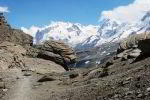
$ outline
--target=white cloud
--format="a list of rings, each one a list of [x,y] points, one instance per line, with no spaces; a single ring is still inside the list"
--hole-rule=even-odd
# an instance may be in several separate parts
[[[106,18],[107,18],[115,20],[122,22],[135,22],[141,19],[147,11],[150,11],[150,0],[135,0],[133,3],[126,6],[122,6],[112,9],[114,10],[108,11],[104,11],[101,13],[101,17],[100,20],[102,20]]]
[[[8,7],[4,7],[0,6],[0,12],[9,12]]]
[[[34,26],[33,26],[28,29],[24,27],[21,27],[21,30],[26,33],[34,37],[35,37],[37,31],[40,30],[41,30],[41,28]]]

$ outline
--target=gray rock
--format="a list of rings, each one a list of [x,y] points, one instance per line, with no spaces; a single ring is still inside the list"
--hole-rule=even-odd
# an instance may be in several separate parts
[[[148,89],[147,87],[147,92],[150,92],[150,86]]]
[[[128,93],[127,91],[125,95],[129,96],[127,95],[131,95],[135,92],[131,91],[128,91]]]
[[[44,51],[40,51],[42,52],[39,52],[37,56],[38,58],[42,58],[46,60],[54,61],[54,62],[63,66],[65,70],[68,70],[68,66],[67,66],[66,62],[63,57],[57,54],[55,54],[52,52]]]
[[[137,95],[137,98],[143,98],[144,96],[145,95],[141,93]]]
[[[61,41],[57,41],[52,40],[44,42],[44,44],[40,45],[35,45],[35,48],[38,48],[40,50],[52,52],[55,54],[57,54],[63,57],[66,61],[66,62],[71,63],[75,63],[76,62],[76,58],[75,53],[72,48],[71,48],[67,45]]]
[[[38,58],[31,58],[25,57],[24,59],[24,63],[26,67],[27,65],[31,73],[32,72],[33,72],[41,75],[49,73],[55,73],[53,72],[57,73],[61,73],[65,72],[65,69],[60,65],[55,63],[55,62],[48,60],[46,60]]]
[[[118,50],[117,51],[117,57],[120,58],[124,59],[125,60],[132,58],[136,58],[144,56],[145,57],[149,56],[150,54],[149,49],[150,51],[150,32],[146,32],[141,34],[136,34],[132,35],[120,42],[120,46]]]
[[[108,71],[107,68],[100,68],[93,70],[90,72],[89,71],[87,78],[89,79],[93,78],[97,78],[104,77],[108,75]]]
[[[56,54],[52,53],[54,52],[44,51],[42,51],[38,53],[37,57],[39,58],[43,58],[44,59],[53,61],[60,64],[64,64],[63,59],[60,55]]]
[[[0,82],[0,89],[4,89],[5,87],[5,83],[4,82]]]
[[[47,60],[53,61],[58,64],[59,64],[65,68],[65,70],[69,70],[68,65],[72,64],[76,62],[76,56],[72,48],[71,48],[67,45],[61,41],[56,41],[52,40],[44,42],[44,44],[36,45],[32,46],[36,49],[32,51],[36,53],[31,54],[33,53],[29,53],[32,55],[36,55],[38,57],[36,58],[41,58]]]
[[[73,78],[75,78],[79,76],[79,74],[77,72],[73,71],[69,71],[62,74],[65,74],[62,76],[67,77],[68,77],[72,79]]]
[[[38,82],[43,82],[54,81],[55,79],[49,76],[44,76],[37,81]]]
[[[129,51],[129,56],[132,57],[136,58],[136,57],[140,56],[141,52],[141,50],[139,49],[136,49],[132,50],[130,53]]]
[[[139,34],[135,34],[128,37],[122,41],[120,42],[120,46],[118,50],[118,54],[125,50],[133,49],[138,48],[140,50],[141,50],[142,53],[148,53],[149,55],[150,44],[149,46],[150,42],[150,32],[144,32],[146,33]],[[134,54],[137,55],[139,54]]]
[[[24,76],[31,76],[33,74],[29,73],[25,73]]]

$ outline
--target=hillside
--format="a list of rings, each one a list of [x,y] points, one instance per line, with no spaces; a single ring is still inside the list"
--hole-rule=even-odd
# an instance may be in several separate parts
[[[103,44],[103,49],[102,47],[96,49],[92,48],[90,53],[89,51],[77,52],[80,58],[84,57],[88,55],[90,60],[96,61],[98,62],[86,68],[83,67],[79,68],[69,68],[69,66],[75,63],[78,59],[75,54],[74,50],[66,44],[61,41],[57,41],[53,40],[46,41],[42,44],[32,44],[32,37],[22,32],[22,31],[11,28],[8,24],[0,24],[0,32],[4,34],[0,36],[1,41],[0,44],[0,97],[1,100],[67,100],[150,100],[150,81],[149,77],[150,73],[150,55],[149,51],[150,47],[150,32],[145,32],[142,34],[134,34],[123,40],[117,45],[115,43]],[[27,40],[22,40],[23,37],[29,37],[25,39]],[[98,49],[101,51],[98,55],[97,52]],[[8,34],[13,34],[13,36],[8,36]],[[104,62],[100,65],[99,61]],[[112,51],[109,55],[108,51]],[[6,29],[8,31],[3,33]],[[7,38],[2,40],[5,36]],[[29,40],[31,42],[25,42]]]

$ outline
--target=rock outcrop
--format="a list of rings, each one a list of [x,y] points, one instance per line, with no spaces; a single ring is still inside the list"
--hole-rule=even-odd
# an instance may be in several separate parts
[[[4,69],[15,68],[13,67],[18,68],[23,68],[25,67],[23,59],[25,54],[26,54],[26,51],[22,46],[8,42],[4,42],[0,44],[0,69],[2,69],[6,70]]]
[[[1,34],[0,39],[0,43],[4,42],[5,41],[11,42],[14,43],[19,44],[23,46],[31,46],[32,44],[32,40],[33,40],[31,36],[26,34],[22,31],[17,29],[12,29],[11,27],[5,26],[1,26],[0,24],[0,36]]]
[[[62,42],[58,41],[47,41],[44,44],[41,44],[41,45],[35,45],[33,46],[33,39],[32,36],[26,34],[20,30],[18,29],[14,29],[12,27],[10,27],[10,25],[7,23],[7,21],[5,20],[5,18],[2,13],[0,13],[0,50],[1,50],[1,56],[4,56],[4,58],[2,57],[2,59],[4,60],[6,56],[6,63],[3,62],[3,61],[0,61],[6,65],[9,65],[5,67],[6,69],[10,67],[16,66],[18,62],[18,66],[20,66],[22,68],[26,66],[25,63],[30,61],[26,59],[30,59],[31,60],[30,63],[31,65],[33,65],[32,63],[36,62],[37,61],[41,62],[41,60],[40,59],[44,60],[43,62],[52,63],[52,64],[49,64],[49,65],[52,65],[55,66],[56,68],[54,68],[52,66],[49,66],[53,68],[49,68],[49,69],[54,70],[57,72],[58,69],[59,72],[63,72],[64,70],[63,70],[63,67],[65,68],[66,70],[68,70],[68,64],[71,64],[75,62],[76,59],[76,56],[74,54],[73,50],[70,47]],[[36,64],[40,66],[44,66],[42,64]],[[30,55],[31,59],[27,55]],[[57,67],[57,64],[59,64],[59,67]],[[7,63],[7,59],[10,64],[9,63]],[[63,66],[62,68],[60,68],[60,66]],[[56,66],[54,64],[57,63]],[[35,55],[33,56],[33,54]],[[59,70],[59,68],[61,69]],[[57,69],[57,70],[54,69]],[[3,64],[2,65],[3,66]]]
[[[56,63],[62,65],[67,71],[68,69],[68,65],[72,64],[76,62],[76,58],[75,53],[72,48],[71,48],[67,45],[61,41],[58,41],[51,40],[44,42],[44,44],[38,45],[34,45],[34,48],[36,48],[38,52],[37,55],[38,58],[42,58],[48,60],[50,60],[56,62]]]
[[[68,65],[71,64],[75,63],[76,59],[76,57],[74,51],[69,46],[64,43],[60,41],[52,41],[54,40],[44,42],[44,44],[38,45],[34,45],[33,47],[33,38],[29,35],[26,34],[20,30],[11,28],[5,19],[5,18],[1,12],[0,17],[0,49],[2,49],[8,51],[9,53],[16,54],[20,54],[24,56],[29,55],[33,58],[38,58],[51,61],[56,63],[62,66],[67,70],[68,70]]]
[[[120,49],[119,47],[117,54],[118,52],[118,57],[123,57],[123,55],[126,59],[128,57],[126,56],[131,57],[137,57],[141,55],[150,55],[150,51],[149,53],[150,47],[150,32],[146,32],[141,34],[136,34],[132,35],[125,39],[126,40],[121,41],[120,45]]]
[[[63,57],[66,61],[70,63],[74,63],[76,59],[75,53],[74,52],[72,48],[71,48],[63,42],[62,41],[58,41],[51,40],[44,42],[44,44],[38,47],[41,47],[39,49],[46,51],[52,52],[56,54],[58,54]]]
[[[44,74],[45,73],[53,73],[51,72],[61,73],[65,71],[65,70],[62,66],[55,63],[51,60],[50,61],[42,59],[36,58],[30,58],[26,56],[27,50],[21,46],[19,45],[8,42],[4,42],[0,44],[0,69],[2,70],[6,70],[11,68],[26,69],[30,69],[30,70],[35,72],[38,73]],[[54,59],[56,59],[55,57]]]
[[[0,43],[4,42],[5,41],[6,41],[22,45],[23,46],[27,46],[32,45],[33,41],[32,43],[33,39],[32,36],[25,34],[23,31],[16,29],[11,28],[10,26],[5,19],[2,13],[0,13]]]

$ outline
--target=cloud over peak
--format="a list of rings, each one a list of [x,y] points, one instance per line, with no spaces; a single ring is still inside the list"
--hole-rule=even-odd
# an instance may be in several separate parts
[[[4,12],[2,13],[6,12],[9,12],[8,7],[4,7],[0,6],[0,12]]]
[[[108,11],[104,11],[101,13],[101,17],[100,20],[102,20],[106,18],[111,19],[122,22],[127,22],[131,23],[129,22],[134,22],[138,21],[143,17],[146,12],[150,11],[150,0],[135,0],[133,3],[126,6],[122,6],[115,8],[112,10]]]

